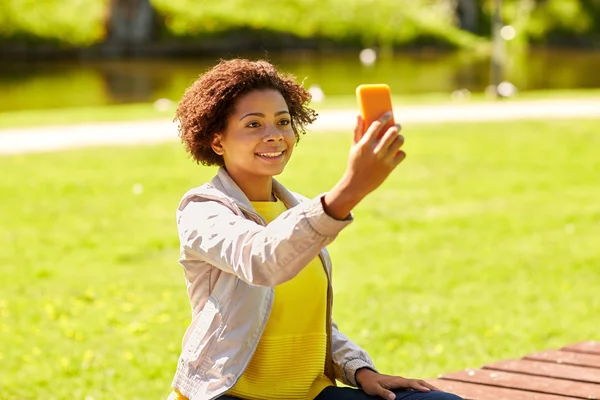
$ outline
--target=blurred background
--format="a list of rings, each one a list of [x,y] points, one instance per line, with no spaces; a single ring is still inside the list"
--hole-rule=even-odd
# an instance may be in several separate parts
[[[186,87],[222,57],[266,58],[310,89],[320,118],[301,140],[280,180],[290,189],[310,197],[329,190],[344,173],[356,107],[354,89],[361,83],[389,83],[398,120],[402,123],[408,157],[395,174],[355,209],[356,220],[328,248],[334,261],[335,319],[342,331],[368,350],[381,371],[422,379],[586,340],[598,340],[600,265],[600,0],[0,0],[0,400],[134,400],[163,399],[168,396],[183,337],[191,317],[179,256],[175,211],[182,194],[212,178],[216,169],[194,165],[177,139],[174,110]]]
[[[284,69],[306,80],[306,85],[318,85],[326,96],[352,95],[354,88],[362,82],[388,82],[395,94],[449,94],[456,90],[482,92],[495,80],[511,82],[519,91],[585,89],[600,87],[600,38],[600,3],[596,0],[324,0],[269,1],[231,0],[197,2],[192,0],[73,0],[35,2],[13,0],[0,3],[0,93],[0,111],[147,102],[163,98],[176,100],[195,77],[220,57],[243,56],[268,58]],[[489,64],[494,53],[502,69],[501,75],[494,76]],[[494,48],[495,35],[499,45]]]

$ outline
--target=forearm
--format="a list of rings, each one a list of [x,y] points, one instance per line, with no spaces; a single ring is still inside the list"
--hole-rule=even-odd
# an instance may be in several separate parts
[[[362,200],[364,196],[353,189],[346,177],[343,177],[323,198],[323,206],[326,213],[333,218],[340,220],[346,219],[356,205]]]
[[[249,284],[260,286],[275,286],[291,279],[311,261],[351,220],[337,220],[326,214],[321,199],[315,199],[290,209],[266,226],[261,226],[240,216],[235,215],[221,204],[214,202],[191,203],[182,212],[178,227],[182,245],[187,257],[204,261],[226,272],[234,274]]]

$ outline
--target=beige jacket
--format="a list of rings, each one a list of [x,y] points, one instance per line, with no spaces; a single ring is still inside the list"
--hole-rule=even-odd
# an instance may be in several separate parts
[[[192,321],[184,336],[182,351],[172,386],[191,400],[215,399],[232,388],[248,364],[257,346],[268,319],[274,299],[274,287],[293,278],[316,256],[320,256],[326,270],[329,282],[328,293],[327,324],[329,328],[325,372],[332,380],[336,379],[348,385],[357,386],[354,373],[361,367],[375,368],[368,354],[338,331],[336,324],[331,320],[332,308],[331,261],[325,248],[352,219],[338,221],[325,214],[320,196],[310,201],[292,193],[274,180],[273,192],[289,209],[269,224],[254,211],[248,199],[222,167],[212,181],[189,191],[183,197],[177,210],[177,224],[181,246],[180,264],[184,267],[188,293],[192,310]]]

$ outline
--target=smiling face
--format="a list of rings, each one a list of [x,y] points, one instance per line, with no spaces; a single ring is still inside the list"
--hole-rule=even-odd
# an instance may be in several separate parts
[[[239,98],[236,102],[233,113],[228,118],[225,132],[216,134],[211,145],[215,152],[223,156],[225,167],[234,180],[238,183],[263,182],[283,172],[284,168],[291,156],[296,140],[296,136],[292,128],[290,114],[285,99],[278,91],[270,89],[253,91]]]

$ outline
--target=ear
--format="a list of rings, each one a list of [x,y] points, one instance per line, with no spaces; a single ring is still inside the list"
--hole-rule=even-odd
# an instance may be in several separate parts
[[[222,134],[218,133],[215,133],[211,142],[211,146],[212,148],[215,153],[222,156],[224,153],[224,149],[222,143]]]

